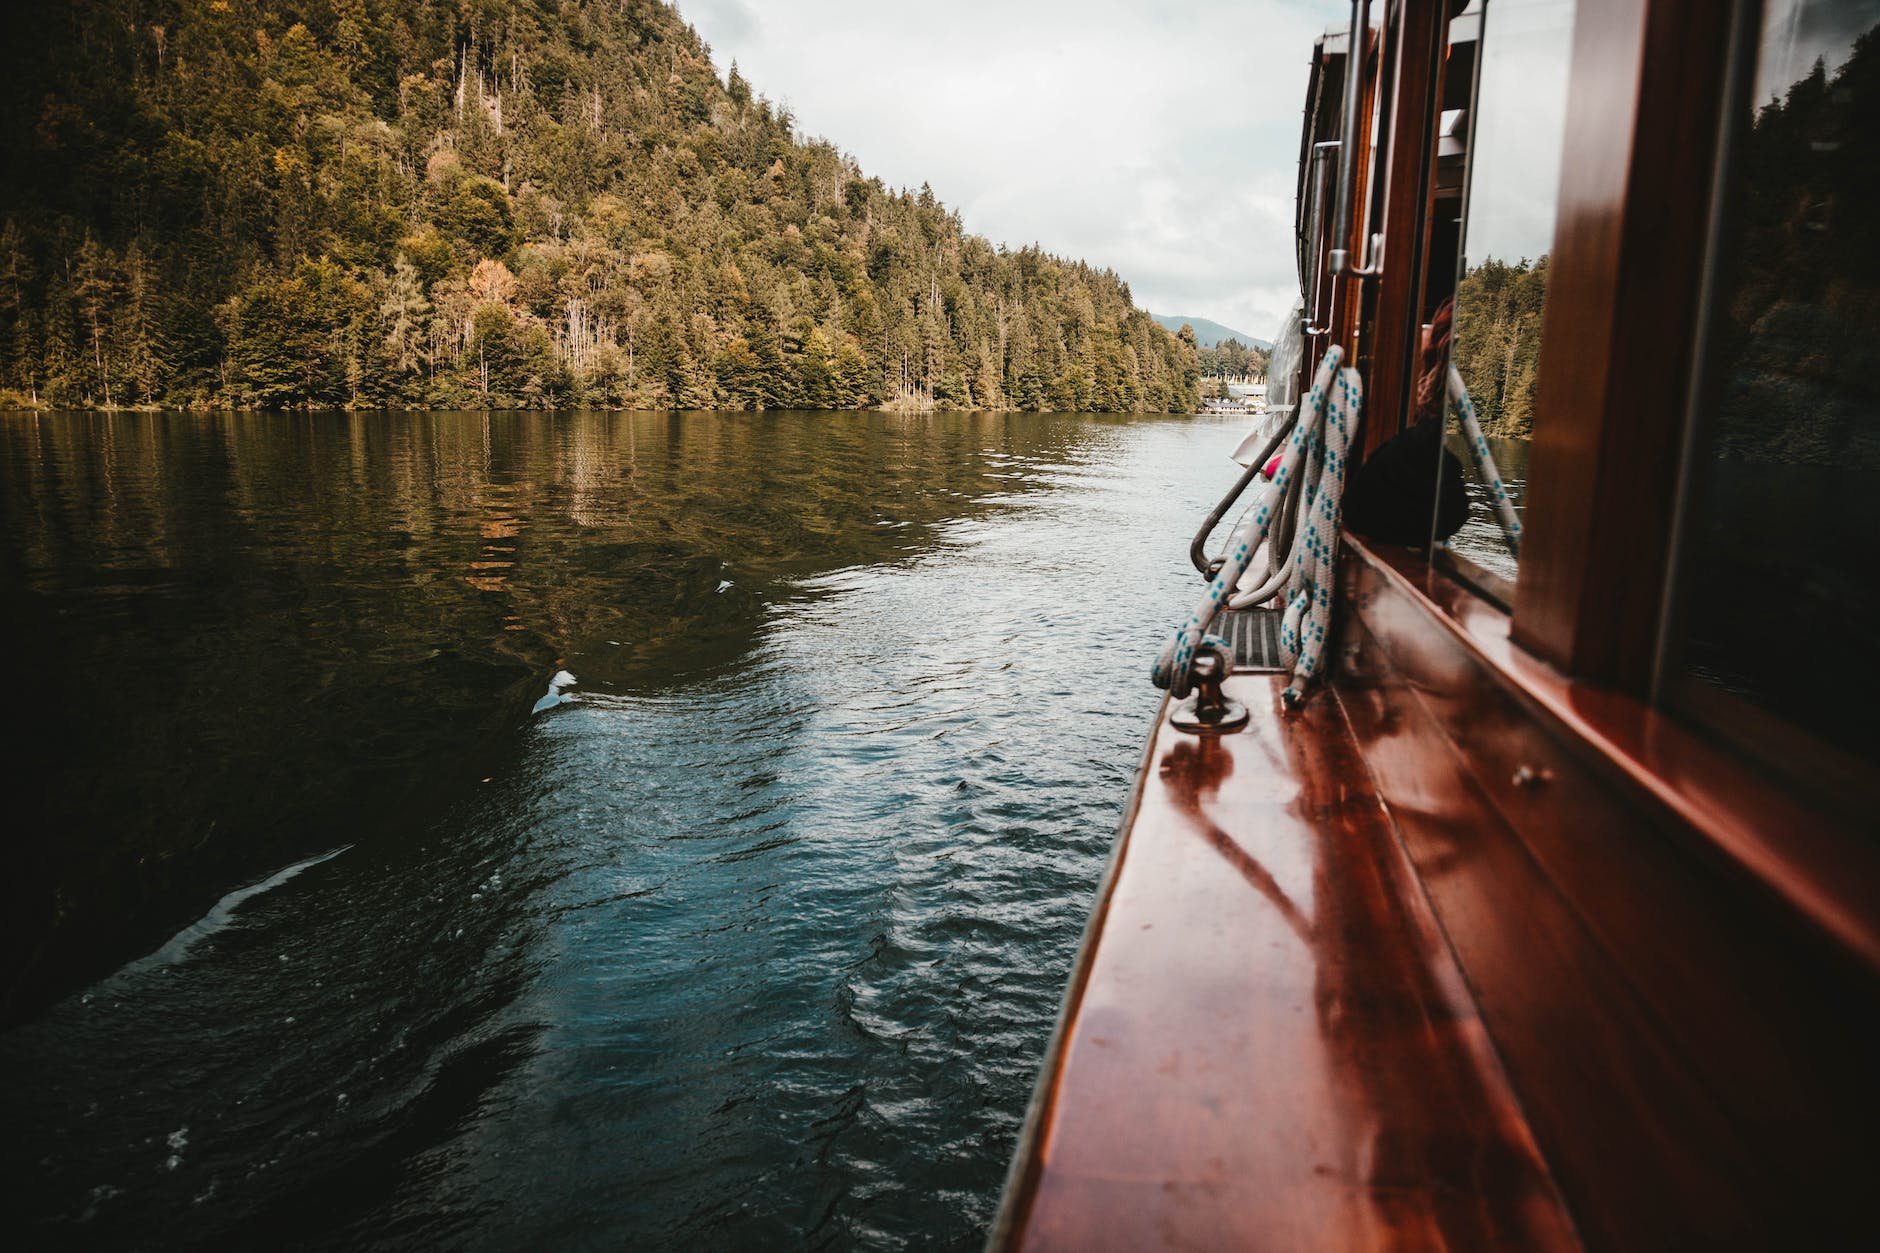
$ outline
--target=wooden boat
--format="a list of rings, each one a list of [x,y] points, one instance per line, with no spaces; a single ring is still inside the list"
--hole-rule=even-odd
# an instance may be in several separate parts
[[[1223,690],[1249,713],[1240,730],[1183,731],[1165,700],[1074,971],[991,1237],[992,1248],[1880,1248],[1871,1184],[1880,1174],[1880,856],[1874,720],[1880,622],[1873,593],[1871,507],[1810,544],[1738,542],[1745,513],[1765,539],[1815,519],[1821,483],[1880,500],[1880,407],[1870,382],[1832,362],[1875,338],[1874,163],[1873,6],[1812,0],[1578,0],[1577,5],[1381,0],[1316,47],[1300,148],[1301,378],[1336,343],[1362,375],[1365,396],[1355,455],[1374,456],[1411,423],[1432,315],[1455,291],[1484,173],[1480,150],[1465,181],[1458,151],[1483,141],[1500,20],[1565,19],[1511,41],[1553,55],[1563,100],[1550,150],[1558,171],[1518,575],[1503,581],[1445,548],[1341,535],[1334,635],[1318,680],[1290,710],[1266,621],[1232,616],[1236,665]],[[1779,317],[1805,318],[1815,352],[1756,349]],[[1740,448],[1792,448],[1805,432],[1828,452],[1743,457]],[[1813,49],[1794,32],[1835,31]]]

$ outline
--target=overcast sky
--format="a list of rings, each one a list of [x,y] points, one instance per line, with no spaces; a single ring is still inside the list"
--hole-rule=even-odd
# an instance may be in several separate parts
[[[1296,293],[1289,244],[1304,88],[1313,41],[1327,27],[1348,21],[1350,0],[916,0],[678,0],[678,8],[710,45],[721,75],[734,59],[755,90],[792,108],[800,132],[827,138],[891,187],[929,185],[972,231],[1015,247],[1036,241],[1054,253],[1113,268],[1128,281],[1138,304],[1156,313],[1208,317],[1258,338],[1270,338]]]

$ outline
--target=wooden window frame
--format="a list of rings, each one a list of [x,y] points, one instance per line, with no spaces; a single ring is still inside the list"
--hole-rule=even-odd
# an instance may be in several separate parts
[[[1866,761],[1801,724],[1684,671],[1682,665],[1687,636],[1685,612],[1688,571],[1684,568],[1691,516],[1698,507],[1699,458],[1705,455],[1706,437],[1712,432],[1723,378],[1714,354],[1720,302],[1727,299],[1730,268],[1724,252],[1733,245],[1737,159],[1759,101],[1754,94],[1762,22],[1769,0],[1734,0],[1728,12],[1726,59],[1718,124],[1718,153],[1704,238],[1702,288],[1692,349],[1676,511],[1670,530],[1659,634],[1651,692],[1652,703],[1812,796],[1816,805],[1852,827],[1869,819],[1880,802],[1880,780]]]
[[[1658,663],[1693,375],[1691,369],[1711,241],[1699,224],[1710,220],[1714,167],[1723,129],[1731,21],[1709,0],[1577,0],[1556,228],[1539,367],[1520,574],[1493,599],[1512,601],[1511,638],[1561,672],[1650,702]],[[1379,115],[1387,141],[1379,188],[1359,187],[1352,250],[1381,198],[1387,246],[1382,275],[1365,285],[1333,278],[1331,340],[1349,345],[1368,373],[1362,452],[1367,455],[1400,430],[1414,387],[1416,310],[1421,299],[1443,59],[1452,5],[1424,0],[1391,0],[1376,38],[1346,39],[1343,72],[1365,74],[1359,143],[1366,146],[1380,82],[1392,95]],[[1316,339],[1307,346],[1306,370],[1325,345]],[[1404,333],[1387,341],[1378,329],[1395,326]]]
[[[1692,798],[1746,788],[1810,812],[1806,833],[1792,815],[1751,873],[1775,882],[1800,874],[1820,896],[1867,891],[1874,865],[1852,838],[1880,795],[1871,768],[1808,733],[1720,692],[1691,693],[1666,667],[1675,620],[1678,532],[1704,379],[1703,309],[1710,294],[1734,98],[1747,30],[1762,0],[1577,0],[1555,240],[1550,262],[1520,569],[1512,585],[1441,547],[1420,556],[1428,595],[1464,597],[1482,619],[1496,619],[1522,665],[1537,661],[1583,711],[1597,703],[1602,725],[1649,725],[1651,742],[1716,746],[1635,754],[1626,772],[1670,799],[1713,842],[1736,823]],[[1387,114],[1393,139],[1414,145],[1386,163],[1393,241],[1427,225],[1437,103],[1428,81],[1405,65],[1396,82],[1410,104]],[[1372,450],[1400,429],[1411,400],[1408,350],[1379,341],[1370,346],[1365,449]],[[1395,42],[1405,60],[1439,68],[1447,6],[1392,5],[1404,37]],[[1373,298],[1412,339],[1422,270],[1388,262]],[[1796,869],[1812,841],[1834,848],[1856,883],[1830,890],[1818,856],[1805,873]],[[1433,28],[1418,22],[1418,10],[1445,16]],[[1503,669],[1506,684],[1523,686],[1516,669]],[[1794,840],[1793,861],[1772,849]],[[1869,901],[1848,915],[1873,918]]]
[[[1705,0],[1579,0],[1575,26],[1555,244],[1550,265],[1524,523],[1525,534],[1511,625],[1513,641],[1564,672],[1649,701],[1657,662],[1684,445],[1700,300],[1707,264],[1712,174],[1722,130],[1729,23]]]

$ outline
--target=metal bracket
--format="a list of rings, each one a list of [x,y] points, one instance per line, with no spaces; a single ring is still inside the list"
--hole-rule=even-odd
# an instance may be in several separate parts
[[[1171,725],[1182,731],[1199,734],[1232,732],[1246,725],[1250,716],[1245,706],[1225,696],[1223,683],[1231,669],[1231,663],[1211,647],[1198,653],[1191,664],[1191,677],[1196,690],[1194,696],[1176,707],[1171,714]]]
[[[1365,61],[1365,42],[1369,33],[1370,0],[1352,0],[1352,13],[1347,45],[1338,191],[1333,239],[1338,246],[1329,250],[1328,267],[1332,275],[1360,279],[1375,277],[1383,271],[1384,237],[1380,234],[1366,236],[1362,250],[1364,256],[1355,263],[1344,245],[1349,239],[1352,225],[1360,155],[1357,142],[1362,94],[1360,81]]]
[[[1365,259],[1362,264],[1352,264],[1348,252],[1342,249],[1333,249],[1329,255],[1330,270],[1335,274],[1353,278],[1366,278],[1377,277],[1383,273],[1385,235],[1376,233],[1369,236]]]

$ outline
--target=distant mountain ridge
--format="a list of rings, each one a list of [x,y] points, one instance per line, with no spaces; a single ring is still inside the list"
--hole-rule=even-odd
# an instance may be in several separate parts
[[[1153,320],[1173,332],[1179,333],[1181,326],[1185,324],[1192,326],[1199,346],[1203,348],[1214,348],[1232,337],[1247,346],[1259,348],[1262,352],[1271,352],[1271,342],[1228,327],[1209,319],[1176,315],[1151,315]]]

